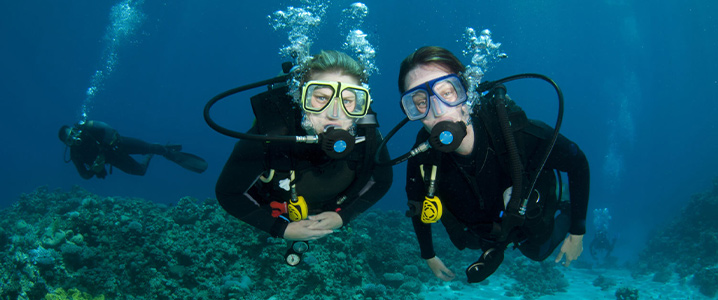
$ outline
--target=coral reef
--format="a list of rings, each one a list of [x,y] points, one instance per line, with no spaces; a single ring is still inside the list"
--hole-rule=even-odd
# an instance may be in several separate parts
[[[621,287],[616,290],[616,291],[615,295],[617,300],[637,300],[640,298],[638,297],[639,293],[638,290],[634,288],[626,287]]]
[[[563,273],[556,268],[557,264],[549,260],[538,263],[532,261],[522,256],[518,256],[512,260],[504,262],[509,276],[517,281],[511,285],[507,296],[523,296],[524,299],[535,299],[547,295],[553,295],[560,292],[565,292],[569,284]]]
[[[370,210],[330,236],[311,243],[302,263],[295,267],[286,265],[282,256],[290,245],[287,241],[276,239],[228,215],[214,199],[199,200],[189,197],[182,198],[175,205],[167,206],[136,198],[102,197],[76,187],[69,191],[51,191],[43,187],[22,196],[9,208],[0,211],[0,299],[93,299],[91,295],[108,299],[361,299],[422,299],[421,292],[442,284],[429,270],[421,258],[411,222],[402,212]],[[518,297],[532,298],[561,291],[566,279],[549,265],[536,263],[507,252],[505,263],[494,276],[509,276],[517,279],[517,285],[505,288]],[[434,230],[436,250],[448,267],[454,270],[463,270],[480,255],[479,251],[457,251],[440,225]],[[468,283],[461,277],[449,286],[456,291]]]
[[[66,292],[63,288],[58,288],[53,292],[46,295],[44,299],[47,300],[105,300],[104,295],[99,295],[101,296],[94,297],[88,293],[81,292],[77,289],[71,289]]]
[[[593,286],[600,287],[602,291],[605,291],[616,285],[616,281],[613,279],[605,277],[606,276],[599,275],[592,283]]]
[[[713,267],[704,269],[697,272],[692,279],[692,283],[698,287],[699,287],[700,292],[709,297],[714,297],[718,291],[718,267]]]
[[[633,277],[652,276],[652,280],[658,282],[667,282],[675,274],[683,281],[688,281],[698,287],[705,296],[713,297],[716,293],[716,278],[718,278],[718,239],[718,208],[718,177],[714,182],[714,187],[712,191],[694,195],[676,218],[665,227],[654,232],[649,240],[645,249],[640,253],[638,262],[633,271]]]

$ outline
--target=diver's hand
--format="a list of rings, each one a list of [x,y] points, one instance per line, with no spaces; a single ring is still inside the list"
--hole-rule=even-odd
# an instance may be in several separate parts
[[[583,242],[582,244],[583,235],[576,235],[570,234],[564,241],[561,247],[560,252],[555,260],[555,263],[559,263],[565,254],[566,260],[563,264],[564,266],[568,267],[572,261],[576,260],[581,254],[583,250]]]
[[[314,229],[319,229],[332,230],[340,228],[343,224],[343,221],[341,217],[337,212],[331,211],[327,211],[316,215],[310,215],[307,220],[316,221],[316,223],[309,226],[309,228]]]
[[[455,274],[445,266],[443,262],[436,256],[426,260],[429,267],[432,271],[436,277],[444,281],[450,281],[455,278]]]
[[[300,241],[315,240],[324,237],[329,234],[333,232],[333,230],[321,229],[313,229],[312,225],[316,226],[317,221],[307,220],[300,220],[302,221],[293,222],[289,223],[285,230],[284,235],[284,239],[289,240],[296,241]]]

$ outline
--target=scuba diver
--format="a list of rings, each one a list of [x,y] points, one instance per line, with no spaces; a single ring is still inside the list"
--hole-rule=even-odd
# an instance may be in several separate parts
[[[65,162],[72,161],[82,178],[89,179],[95,176],[103,180],[108,173],[105,165],[110,165],[110,174],[113,166],[128,174],[143,176],[146,172],[151,158],[156,154],[164,157],[193,172],[201,173],[206,170],[207,164],[204,159],[192,154],[181,152],[182,145],[164,145],[146,142],[136,138],[122,136],[113,128],[104,122],[92,120],[76,124],[72,127],[63,124],[59,131],[59,138],[70,150],[70,159]],[[144,154],[145,156],[142,162],[138,162],[131,155],[133,154]]]
[[[593,258],[600,263],[604,263],[608,262],[615,245],[617,238],[609,239],[609,225],[612,218],[607,207],[602,209],[594,209],[594,219],[593,219],[595,234],[589,246],[590,253]]]
[[[446,281],[454,279],[454,273],[446,267],[434,251],[430,225],[440,219],[455,246],[459,249],[482,249],[483,255],[465,270],[469,282],[479,282],[489,277],[503,261],[505,248],[512,242],[527,258],[543,262],[563,240],[556,262],[560,262],[565,255],[564,266],[568,266],[581,254],[589,192],[589,165],[583,153],[576,144],[558,133],[560,120],[555,129],[539,121],[527,119],[525,113],[509,99],[503,85],[489,82],[473,87],[466,87],[465,66],[449,51],[439,47],[427,46],[417,50],[404,59],[400,68],[398,84],[401,95],[400,105],[407,118],[389,133],[383,142],[386,143],[400,126],[411,120],[420,120],[425,127],[418,133],[414,150],[390,163],[408,159],[406,189],[412,221],[419,244],[421,257],[425,260],[435,276]],[[560,202],[558,183],[562,177],[553,170],[566,172],[569,180],[570,203]],[[468,101],[467,88],[475,88],[480,94],[487,91],[491,90],[471,105]],[[554,82],[560,100],[559,121],[562,115],[562,95]],[[377,163],[384,164],[377,158]]]
[[[375,114],[370,109],[371,98],[365,85],[368,79],[362,65],[345,53],[334,51],[321,51],[301,67],[283,66],[285,75],[263,82],[275,82],[267,91],[251,98],[256,119],[254,124],[246,134],[232,131],[220,127],[209,118],[209,108],[218,100],[234,93],[248,89],[243,87],[228,91],[213,98],[205,108],[205,118],[210,126],[221,133],[239,138],[216,183],[216,196],[222,207],[231,215],[275,237],[293,241],[285,257],[287,264],[297,265],[308,246],[307,241],[321,239],[346,224],[377,202],[389,189],[393,176],[391,166],[374,166],[374,154],[381,139]],[[299,82],[298,92],[290,93],[285,83],[293,75]],[[388,160],[388,151],[384,150],[380,155]]]

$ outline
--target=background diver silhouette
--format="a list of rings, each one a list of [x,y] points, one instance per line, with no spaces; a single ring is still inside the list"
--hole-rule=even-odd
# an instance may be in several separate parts
[[[65,162],[72,161],[82,178],[89,179],[95,176],[104,180],[108,173],[106,165],[110,164],[110,174],[113,166],[128,174],[141,176],[145,174],[151,158],[156,154],[160,155],[193,172],[200,173],[206,171],[207,165],[205,160],[193,154],[181,152],[182,145],[163,145],[155,143],[149,143],[136,138],[120,136],[118,131],[103,122],[90,120],[86,122],[77,124],[72,127],[63,124],[59,131],[59,138],[70,150],[70,159]],[[139,162],[130,156],[134,154],[145,155],[144,160]]]

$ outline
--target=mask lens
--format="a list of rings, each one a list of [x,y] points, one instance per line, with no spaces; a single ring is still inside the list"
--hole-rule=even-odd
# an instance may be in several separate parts
[[[353,117],[362,117],[367,114],[368,106],[368,102],[369,96],[366,90],[354,88],[349,87],[342,90],[341,97],[342,104],[348,116]]]
[[[454,76],[451,76],[444,79],[438,81],[433,84],[432,90],[436,96],[440,99],[446,104],[450,106],[455,106],[460,104],[466,101],[467,97],[466,92],[458,77]]]
[[[335,88],[329,85],[315,84],[311,84],[306,88],[305,92],[302,97],[304,109],[311,112],[320,112],[326,107],[330,104],[335,94]]]
[[[402,107],[410,120],[417,120],[425,117],[427,114],[429,106],[429,96],[427,91],[423,89],[415,89],[417,90],[410,91],[406,93],[402,96],[401,103]]]
[[[402,95],[401,102],[402,109],[410,120],[418,120],[426,117],[430,109],[435,110],[435,115],[439,116],[445,113],[445,110],[440,106],[444,105],[451,107],[457,106],[467,101],[467,96],[466,91],[459,77],[455,74],[451,74],[434,79],[407,91]]]

